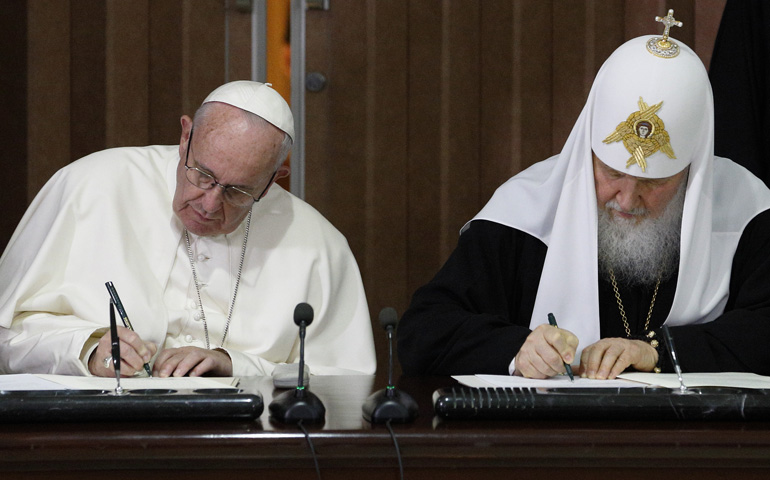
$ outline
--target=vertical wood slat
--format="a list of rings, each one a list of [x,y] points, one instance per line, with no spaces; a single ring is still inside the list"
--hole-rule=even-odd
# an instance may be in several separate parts
[[[3,6],[6,10],[0,17],[0,72],[4,72],[0,78],[0,118],[4,127],[0,130],[0,143],[3,147],[3,154],[0,158],[0,169],[3,173],[0,183],[4,208],[3,214],[0,218],[0,246],[3,239],[2,232],[11,231],[23,215],[25,204],[24,200],[27,196],[27,106],[26,102],[27,82],[27,67],[28,61],[25,50],[28,36],[28,28],[26,20],[27,1],[16,1],[8,3]]]
[[[149,1],[149,26],[148,30],[149,46],[148,69],[148,99],[149,109],[148,114],[149,144],[173,144],[178,142],[180,137],[180,128],[179,119],[183,113],[190,113],[184,110],[182,91],[182,79],[184,75],[182,53],[183,31],[182,0],[166,0],[159,2]]]
[[[225,82],[224,63],[225,36],[224,32],[225,16],[226,12],[224,0],[195,0],[195,2],[182,2],[183,28],[183,39],[181,55],[183,60],[182,95],[182,107],[184,113],[192,115],[209,92]]]
[[[106,104],[105,147],[129,145],[147,145],[149,137],[149,0],[135,0],[131,2],[108,2],[106,10],[105,45],[105,84]]]
[[[407,117],[403,120],[408,126],[408,180],[407,203],[408,209],[406,246],[408,271],[406,281],[408,291],[435,273],[435,266],[441,259],[438,250],[441,228],[439,216],[440,206],[440,170],[437,152],[441,151],[441,138],[437,127],[440,123],[441,103],[440,99],[442,50],[440,43],[443,22],[448,20],[443,16],[440,2],[408,2],[408,80]]]
[[[366,88],[368,93],[366,107],[366,175],[364,215],[364,251],[361,260],[365,284],[373,286],[369,297],[370,309],[375,316],[384,307],[398,305],[407,293],[403,280],[406,275],[406,247],[407,191],[407,125],[404,121],[407,113],[406,95],[408,88],[406,19],[407,1],[380,2],[376,0],[367,0],[368,23]],[[381,355],[380,362],[386,361],[387,357]]]
[[[440,122],[441,143],[439,147],[441,167],[440,202],[439,212],[441,227],[437,252],[443,258],[448,257],[455,245],[459,229],[477,209],[480,165],[479,159],[480,100],[480,62],[479,58],[480,36],[480,3],[473,0],[443,2],[444,18],[441,38],[437,39],[442,45],[441,83],[440,88],[442,106]]]
[[[70,75],[70,115],[71,141],[70,162],[104,148],[106,136],[106,64],[105,60],[106,12],[106,3],[100,0],[80,0],[71,2],[70,24],[71,28]]]
[[[694,13],[694,17],[695,38],[692,46],[707,68],[710,66],[714,44],[727,0],[698,0],[697,8]]]
[[[70,55],[71,51],[70,2],[57,0],[38,0],[28,2],[27,17],[28,30],[27,59],[28,63],[26,104],[27,108],[27,199],[16,199],[21,202],[30,201],[54,172],[71,161],[71,70]],[[5,239],[11,235],[9,231]]]
[[[480,95],[484,100],[480,106],[480,155],[483,166],[479,179],[480,198],[489,198],[497,187],[495,183],[501,178],[509,176],[513,171],[521,168],[519,155],[521,142],[520,125],[516,120],[520,95],[520,84],[515,81],[520,78],[515,73],[520,62],[514,59],[515,36],[517,28],[513,4],[506,0],[493,0],[487,2],[481,12],[481,25],[480,56],[481,60],[480,83]]]

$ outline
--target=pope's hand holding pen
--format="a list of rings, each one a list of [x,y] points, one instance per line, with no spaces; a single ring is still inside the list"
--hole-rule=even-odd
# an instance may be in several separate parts
[[[158,349],[154,343],[143,341],[137,333],[127,328],[118,326],[117,330],[120,342],[121,362],[121,376],[128,377],[132,376],[139,371],[144,371],[144,365],[150,361]],[[91,373],[97,376],[111,377],[115,375],[112,364],[111,341],[109,329],[100,339],[95,349],[89,358],[88,366]]]

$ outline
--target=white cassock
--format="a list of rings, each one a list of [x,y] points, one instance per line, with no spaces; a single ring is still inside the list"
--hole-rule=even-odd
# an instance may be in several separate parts
[[[109,326],[109,297],[104,282],[113,281],[137,334],[161,347],[205,346],[205,333],[181,222],[170,207],[176,186],[178,145],[110,149],[87,156],[57,172],[36,197],[20,223],[0,261],[0,373],[45,373],[87,375],[87,358]],[[305,356],[314,374],[375,373],[376,361],[368,307],[358,267],[344,236],[313,208],[275,184],[266,196],[252,207],[252,221],[235,305],[224,346],[222,341],[240,260],[245,221],[231,234],[214,237],[190,237],[211,348],[223,347],[233,359],[233,376],[270,375],[276,364],[297,362],[299,352],[298,328],[293,322],[294,307],[304,301],[314,307],[314,320],[307,329]]]

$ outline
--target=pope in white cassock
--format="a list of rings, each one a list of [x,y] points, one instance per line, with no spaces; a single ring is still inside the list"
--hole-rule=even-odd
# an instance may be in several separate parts
[[[295,138],[292,113],[284,100],[269,85],[239,80],[219,87],[208,96],[194,118],[182,116],[180,145],[108,149],[81,159],[58,171],[33,201],[0,259],[0,373],[43,373],[112,376],[107,281],[114,283],[135,331],[118,326],[123,374],[132,375],[150,362],[155,376],[201,375],[236,376],[270,375],[277,364],[297,362],[299,352],[298,331],[292,316],[296,304],[307,301],[316,313],[306,337],[306,359],[315,374],[375,373],[376,363],[368,308],[357,264],[344,237],[314,209],[273,182],[290,174],[284,162]]]

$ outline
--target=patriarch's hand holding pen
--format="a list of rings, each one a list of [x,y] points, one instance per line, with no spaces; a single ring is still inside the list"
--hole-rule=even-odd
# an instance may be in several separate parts
[[[125,327],[118,326],[117,329],[120,342],[121,362],[121,376],[131,376],[138,371],[144,371],[143,365],[149,362],[157,350],[156,344],[143,341],[137,333]],[[98,376],[111,377],[115,375],[112,363],[104,360],[112,358],[110,330],[100,339],[95,350],[91,354],[88,364],[89,370],[92,374]]]
[[[542,379],[565,373],[565,364],[571,364],[574,359],[579,341],[574,334],[566,330],[546,324],[542,324],[535,328],[529,335],[516,356],[516,370],[514,374],[530,378]]]

